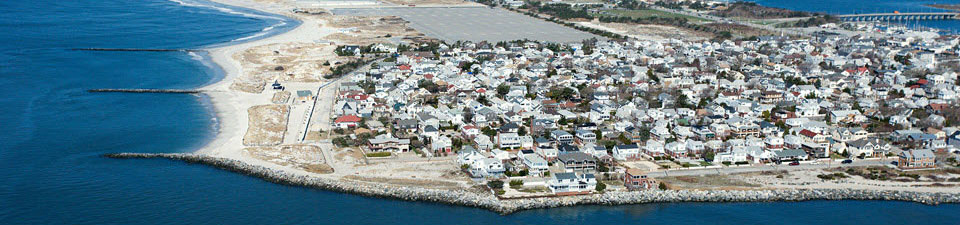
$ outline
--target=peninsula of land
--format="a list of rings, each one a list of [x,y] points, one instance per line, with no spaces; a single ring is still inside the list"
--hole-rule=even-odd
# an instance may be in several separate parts
[[[216,138],[193,154],[158,154],[120,153],[106,155],[112,158],[163,158],[198,163],[262,178],[271,182],[370,196],[474,206],[505,213],[526,209],[589,204],[628,204],[695,201],[702,202],[837,200],[849,199],[914,201],[927,204],[960,203],[960,171],[956,146],[960,146],[958,99],[958,37],[867,22],[844,23],[825,16],[712,2],[675,4],[627,1],[605,7],[584,7],[607,2],[569,4],[540,1],[468,2],[450,0],[324,1],[264,0],[214,0],[220,3],[298,19],[302,24],[287,32],[253,41],[207,50],[226,75],[222,80],[198,90],[213,102],[219,127]],[[739,10],[744,7],[769,14],[754,17]]]

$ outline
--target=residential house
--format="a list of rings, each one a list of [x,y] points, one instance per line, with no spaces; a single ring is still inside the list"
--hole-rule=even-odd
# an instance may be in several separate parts
[[[636,190],[640,190],[653,189],[658,187],[657,181],[652,178],[647,176],[647,173],[642,170],[638,169],[631,168],[626,171],[623,178],[624,185],[627,189],[632,191]]]
[[[376,152],[386,151],[395,152],[406,152],[409,150],[410,140],[408,139],[404,139],[396,138],[389,134],[382,134],[384,135],[379,135],[374,138],[368,140],[368,147],[369,151]]]
[[[597,166],[597,161],[591,155],[581,152],[574,152],[570,153],[562,154],[558,157],[558,161],[561,167],[565,169],[565,171],[572,172],[592,172],[596,170]]]
[[[341,116],[337,118],[334,122],[334,126],[339,128],[346,129],[351,128],[358,127],[362,119],[360,117],[353,115],[344,115],[346,116]]]
[[[912,150],[904,151],[899,154],[898,164],[898,168],[903,169],[915,169],[934,168],[936,167],[935,160],[935,156],[932,150],[926,149],[920,149],[916,150]]]
[[[560,173],[554,174],[552,178],[546,183],[551,192],[557,195],[569,195],[588,194],[596,189],[597,180],[593,174],[585,173],[576,173],[571,172],[567,173]]]
[[[613,151],[613,157],[618,160],[624,161],[625,160],[632,160],[637,159],[641,156],[639,155],[640,147],[635,144],[631,144],[627,145],[618,145],[614,146]]]

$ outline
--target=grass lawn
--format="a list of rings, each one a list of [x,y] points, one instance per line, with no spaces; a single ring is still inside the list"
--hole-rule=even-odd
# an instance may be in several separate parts
[[[756,19],[738,18],[733,19],[735,20],[752,23],[752,24],[763,25],[769,25],[783,22],[784,21],[768,20]]]
[[[636,10],[620,9],[610,9],[602,11],[606,13],[606,15],[621,16],[635,18],[655,17],[676,18],[686,18],[688,21],[696,23],[710,21],[701,18],[679,14],[657,10],[649,9]]]

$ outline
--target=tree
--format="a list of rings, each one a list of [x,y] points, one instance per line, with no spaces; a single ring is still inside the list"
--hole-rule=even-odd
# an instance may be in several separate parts
[[[690,108],[693,106],[688,103],[688,100],[689,102],[687,95],[680,93],[676,100],[678,108]]]
[[[523,136],[527,135],[527,130],[524,126],[520,126],[519,130],[518,131],[518,135]]]
[[[502,98],[507,94],[509,93],[510,89],[511,88],[507,85],[505,84],[501,84],[496,88],[497,96],[501,98]]]
[[[497,135],[497,131],[493,129],[488,126],[481,129],[481,132],[485,135],[489,137],[494,137]]]
[[[594,134],[595,134],[597,140],[599,140],[603,138],[603,134],[602,133],[600,130],[594,130]]]
[[[574,97],[575,91],[574,89],[568,87],[564,87],[562,88],[553,88],[549,91],[547,93],[547,97],[551,98],[552,99],[560,101],[561,100],[568,100]]]
[[[595,190],[598,192],[602,192],[606,189],[606,185],[604,183],[600,182],[599,181],[596,185]]]
[[[666,184],[662,182],[661,181],[658,188],[661,190],[668,190],[668,188]]]
[[[709,99],[701,97],[699,102],[697,106],[699,108],[703,108],[708,105],[708,100]]]
[[[659,83],[659,78],[656,76],[654,74],[652,69],[648,69],[646,74],[650,80],[654,81]]]
[[[629,139],[629,137],[628,139],[624,133],[620,133],[618,137],[618,141],[619,140],[621,144],[629,144],[633,142]]]
[[[474,111],[468,107],[466,107],[464,108],[463,117],[463,122],[468,123],[472,123],[472,120],[474,115],[472,111]]]

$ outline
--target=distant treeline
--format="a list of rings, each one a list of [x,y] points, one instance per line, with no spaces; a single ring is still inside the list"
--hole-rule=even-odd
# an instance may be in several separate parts
[[[576,9],[567,4],[548,4],[544,5],[536,4],[535,9],[539,12],[551,15],[557,18],[564,19],[582,18],[587,19],[592,19],[595,18],[588,13],[586,8],[582,8]]]
[[[758,19],[771,19],[782,18],[805,17],[809,17],[815,15],[807,12],[796,11],[785,9],[762,6],[752,2],[735,2],[728,5],[726,9],[720,10],[710,13],[712,15],[723,17],[734,17]]]
[[[818,26],[829,23],[839,23],[840,21],[838,18],[830,15],[824,15],[822,16],[818,16],[799,21],[792,23],[784,24],[785,27],[809,27]]]

